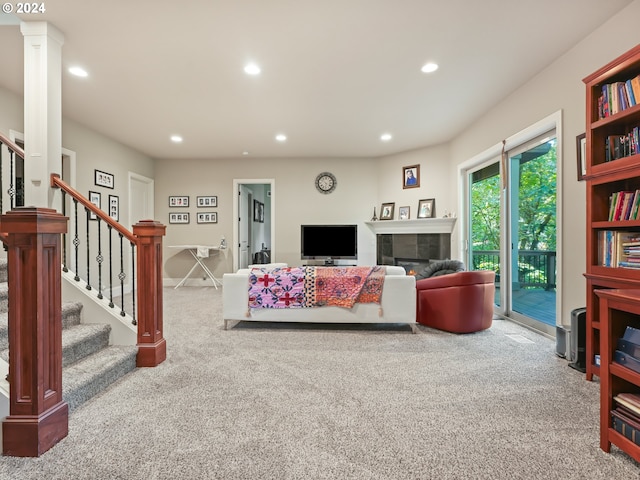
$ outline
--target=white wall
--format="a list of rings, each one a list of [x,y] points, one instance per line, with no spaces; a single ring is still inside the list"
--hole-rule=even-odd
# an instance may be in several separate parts
[[[156,191],[156,215],[158,220],[168,224],[168,195],[188,195],[193,199],[198,195],[218,195],[218,224],[198,225],[193,221],[188,225],[167,225],[166,245],[195,244],[217,244],[224,234],[231,247],[219,258],[209,260],[210,265],[216,276],[232,270],[233,203],[235,199],[233,192],[233,179],[275,179],[275,188],[272,207],[275,212],[275,229],[276,247],[271,260],[296,265],[301,265],[300,250],[300,225],[304,223],[332,224],[337,223],[356,223],[359,227],[359,262],[363,264],[375,263],[375,236],[364,223],[371,219],[374,205],[379,207],[378,161],[370,159],[242,159],[222,160],[157,160],[155,181]],[[165,247],[165,278],[181,278],[194,262],[189,257]],[[315,189],[315,178],[319,172],[329,171],[336,175],[338,184],[334,192],[326,196]],[[194,216],[198,208],[193,206],[186,210]],[[401,191],[400,171],[397,171],[398,186]]]
[[[562,214],[563,230],[561,259],[562,277],[562,323],[569,324],[571,309],[586,306],[586,283],[582,275],[585,271],[586,251],[585,241],[586,233],[585,184],[577,181],[575,136],[585,132],[585,112],[586,92],[582,79],[640,42],[640,30],[637,25],[637,20],[640,16],[640,1],[635,1],[629,6],[516,91],[506,96],[502,102],[472,125],[468,126],[450,145],[451,161],[452,168],[558,110],[562,110],[563,116],[562,161],[562,177],[563,205]],[[456,173],[452,169],[447,177],[450,189],[456,189]]]

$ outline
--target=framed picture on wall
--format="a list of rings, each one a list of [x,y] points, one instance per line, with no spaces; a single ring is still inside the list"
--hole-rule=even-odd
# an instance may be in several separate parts
[[[189,207],[189,196],[169,196],[169,207]]]
[[[112,174],[101,171],[96,169],[95,172],[95,177],[94,182],[96,186],[106,187],[107,188],[114,189],[114,177]]]
[[[217,212],[198,212],[197,215],[197,223],[199,224],[212,223],[217,223]]]
[[[253,204],[253,218],[254,222],[263,223],[264,223],[264,205],[263,203],[259,201],[254,199]]]
[[[203,207],[206,208],[217,207],[217,196],[197,196],[197,207],[199,208]]]
[[[169,223],[172,224],[188,224],[189,222],[189,213],[182,213],[173,212],[169,213]]]
[[[582,181],[586,175],[586,134],[584,133],[577,136],[576,141],[577,157],[578,181]]]
[[[92,204],[101,209],[101,192],[89,191],[89,200]],[[96,213],[90,212],[89,216],[90,220],[96,220],[98,215],[94,214]]]
[[[109,215],[113,220],[118,221],[119,221],[119,197],[115,195],[109,195],[109,207],[108,211]]]
[[[420,186],[420,165],[403,166],[402,173],[403,189],[412,188],[416,188]]]

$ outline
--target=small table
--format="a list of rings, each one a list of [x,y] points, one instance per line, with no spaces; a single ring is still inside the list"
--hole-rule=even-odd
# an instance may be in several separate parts
[[[203,269],[205,273],[212,281],[215,288],[218,289],[218,284],[222,287],[222,282],[216,278],[207,266],[203,261],[203,258],[209,258],[209,251],[218,251],[222,248],[218,246],[198,245],[175,245],[168,247],[189,251],[195,260],[195,264],[185,276],[174,288],[175,289],[183,285],[197,267],[199,266]]]

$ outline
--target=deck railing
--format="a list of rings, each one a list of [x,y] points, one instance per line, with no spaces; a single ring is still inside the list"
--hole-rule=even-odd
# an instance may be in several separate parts
[[[518,257],[518,282],[521,288],[542,288],[546,290],[552,290],[556,288],[556,251],[548,251],[520,250]],[[473,270],[484,269],[492,270],[496,272],[496,283],[499,284],[500,276],[500,252],[496,250],[474,250],[472,258],[473,260]]]

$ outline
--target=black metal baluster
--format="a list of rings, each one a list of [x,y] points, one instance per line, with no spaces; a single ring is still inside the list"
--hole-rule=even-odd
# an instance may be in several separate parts
[[[131,266],[132,274],[132,310],[131,314],[133,318],[132,323],[133,325],[137,325],[136,314],[136,294],[137,294],[135,282],[136,279],[135,274],[136,257],[135,256],[135,244],[131,241],[131,260],[132,268]]]
[[[86,218],[86,271],[87,275],[86,282],[86,290],[92,290],[90,282],[90,223],[91,211],[85,206]]]
[[[123,238],[123,234],[119,232],[120,242],[120,272],[118,276],[120,280],[121,292],[121,310],[120,315],[124,317],[125,316],[124,303],[124,281],[126,277],[126,273],[124,271],[124,261]]]
[[[103,298],[102,291],[102,267],[103,259],[101,247],[101,218],[97,216],[98,226],[98,251],[96,259],[98,266],[98,298],[101,299]]]
[[[112,264],[113,256],[112,251],[113,253],[112,244],[112,235],[113,227],[110,225],[108,225],[109,239],[109,282],[110,298],[109,307],[112,308],[114,307],[113,298],[113,285]]]
[[[74,204],[75,228],[74,227],[75,233],[73,242],[75,249],[75,275],[74,280],[79,282],[80,278],[78,274],[79,270],[79,248],[80,242],[79,238],[78,221],[78,200],[73,198]]]
[[[15,207],[14,202],[15,190],[13,182],[14,170],[14,154],[13,150],[9,149],[10,159],[10,181],[9,188],[7,192],[9,194],[10,202],[10,208],[12,209]]]
[[[63,253],[62,251],[63,269],[64,272],[68,272],[67,255],[67,233],[65,232],[62,236],[62,245]],[[66,192],[63,190],[61,190],[62,196],[62,215],[66,217]],[[0,169],[0,177],[1,175],[1,167]],[[0,189],[1,192],[1,186]],[[0,208],[1,211],[1,205]]]

